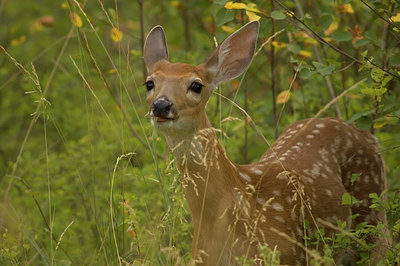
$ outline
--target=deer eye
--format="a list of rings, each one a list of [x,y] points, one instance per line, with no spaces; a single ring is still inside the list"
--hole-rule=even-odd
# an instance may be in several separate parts
[[[196,82],[194,82],[190,85],[189,89],[198,94],[200,94],[203,86],[201,83],[194,81]]]
[[[154,87],[155,86],[153,81],[151,80],[147,81],[145,83],[147,90],[148,91],[152,90]]]

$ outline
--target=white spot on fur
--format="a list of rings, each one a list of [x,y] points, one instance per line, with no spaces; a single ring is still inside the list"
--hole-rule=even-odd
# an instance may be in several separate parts
[[[295,246],[291,246],[292,253],[295,257],[297,254],[297,252]]]
[[[285,211],[284,210],[283,206],[279,203],[277,202],[276,202],[272,204],[271,207],[273,209],[276,211],[281,212]]]
[[[311,178],[306,176],[302,176],[302,179],[306,182],[311,184],[315,181]]]
[[[305,137],[308,139],[313,139],[314,137],[315,136],[310,134]]]
[[[312,174],[316,176],[320,174],[320,169],[317,164],[314,164],[312,169],[311,172]]]
[[[292,220],[292,221],[296,221],[297,217],[296,213],[293,211],[290,213],[290,216]]]
[[[272,194],[275,196],[280,196],[281,195],[281,191],[279,190],[276,190],[272,191]]]
[[[256,168],[250,168],[249,170],[256,175],[257,175],[261,176],[263,173],[260,169]]]
[[[292,136],[292,135],[287,135],[283,138],[287,140],[293,137]]]
[[[256,201],[257,203],[261,205],[264,205],[266,201],[266,200],[262,198],[258,198],[257,196]]]
[[[317,126],[315,127],[320,128],[324,128],[325,126],[325,124],[321,123],[315,125]]]
[[[291,149],[293,149],[297,152],[299,152],[301,150],[299,146],[295,145],[291,147],[293,148]]]
[[[316,129],[312,130],[312,133],[317,134],[321,133],[320,132],[320,131],[321,130]]]
[[[288,180],[288,176],[287,176],[286,172],[283,172],[279,173],[276,177],[277,179],[284,180]]]
[[[278,221],[279,222],[284,223],[285,221],[282,217],[278,216],[274,216],[274,219]]]
[[[319,153],[321,156],[323,161],[327,162],[329,161],[328,157],[329,153],[325,148],[322,148],[319,152]]]
[[[248,182],[251,182],[251,177],[245,173],[241,172],[239,172],[239,173],[242,178],[243,179]]]

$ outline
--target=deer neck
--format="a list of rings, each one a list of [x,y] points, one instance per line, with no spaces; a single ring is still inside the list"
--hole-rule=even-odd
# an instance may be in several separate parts
[[[187,134],[166,135],[167,142],[174,154],[182,179],[182,183],[185,189],[187,201],[195,224],[199,223],[200,219],[207,219],[216,220],[228,208],[233,205],[232,196],[235,187],[239,187],[233,167],[233,163],[228,159],[223,148],[219,142],[214,129],[205,114],[199,118],[196,130],[194,132]],[[208,208],[207,205],[212,205],[212,208]]]

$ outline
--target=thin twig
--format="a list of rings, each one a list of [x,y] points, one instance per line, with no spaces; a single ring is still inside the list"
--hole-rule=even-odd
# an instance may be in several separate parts
[[[366,6],[381,19],[387,23],[394,28],[399,28],[391,22],[389,18],[389,20],[385,18],[380,14],[371,6],[363,0],[360,1]],[[395,33],[394,35],[397,40],[399,40],[399,39]]]
[[[140,39],[141,51],[143,55],[144,41],[145,43],[144,36],[144,27],[143,4],[144,0],[138,0],[139,10],[140,29]],[[143,62],[142,66],[143,70],[142,69],[144,80],[146,77],[146,68]]]
[[[275,53],[275,48],[271,41],[270,59],[271,77],[272,97],[273,112],[274,122],[274,130],[275,138],[276,140],[279,136],[279,127],[277,109],[277,104],[276,100],[277,94],[276,74]],[[275,32],[275,25],[274,20],[272,20],[271,35],[274,36]],[[275,8],[275,1],[271,0],[271,13]],[[272,41],[274,40],[273,38]]]
[[[244,141],[243,154],[244,164],[248,164],[249,163],[248,154],[249,138],[248,135],[248,122],[245,115],[244,126]],[[248,82],[247,75],[243,77],[243,86],[244,104],[244,110],[248,111]],[[242,27],[245,23],[244,20],[245,14],[244,10],[241,10],[241,21]]]
[[[278,0],[272,0],[279,4],[285,11],[287,11],[294,20],[299,23],[306,27],[308,31],[303,31],[307,34],[314,39],[325,45],[326,45],[337,52],[350,59],[354,61],[358,64],[363,65],[363,61],[360,60],[348,54],[342,50],[337,47],[326,41],[316,32],[309,26],[295,15],[291,10]],[[374,65],[382,70],[386,73],[400,80],[400,76],[387,70],[382,67],[378,65],[374,64]]]
[[[327,85],[331,98],[333,99],[336,97],[335,94],[332,83],[331,82],[328,76],[324,76],[324,79]],[[315,44],[312,44],[315,54],[319,63],[322,63],[318,48]],[[298,1],[299,0],[296,0],[294,1],[299,12],[301,17],[304,17],[304,13],[301,6]],[[341,113],[337,102],[334,103],[337,117],[340,118],[341,118]]]

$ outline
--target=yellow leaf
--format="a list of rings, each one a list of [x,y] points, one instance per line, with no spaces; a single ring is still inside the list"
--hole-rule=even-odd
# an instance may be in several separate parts
[[[275,101],[279,104],[282,104],[287,102],[289,100],[290,96],[290,92],[287,90],[280,92],[277,97],[277,101]]]
[[[221,25],[221,29],[226,32],[228,33],[232,33],[236,30],[234,28],[227,26],[223,25],[222,27]]]
[[[10,45],[13,46],[18,46],[25,42],[26,38],[26,36],[25,35],[21,35],[21,36],[15,39],[11,40],[11,41]]]
[[[69,9],[69,7],[68,3],[65,2],[61,4],[61,8],[65,9]]]
[[[400,13],[397,13],[396,16],[392,16],[390,19],[394,22],[400,22]]]
[[[142,56],[142,52],[138,50],[131,50],[130,53],[134,56],[138,56],[138,57]]]
[[[81,28],[83,24],[81,18],[76,13],[72,12],[70,15],[71,22],[76,26],[76,27]]]
[[[373,127],[376,129],[381,128],[387,124],[387,120],[377,120],[379,121],[375,121],[373,124]]]
[[[179,1],[173,0],[175,1],[171,1],[170,3],[173,7],[177,8],[181,6],[179,5],[181,5]]]
[[[260,20],[261,17],[250,11],[247,11],[246,9],[246,14],[248,17],[250,22],[251,21],[256,21]]]
[[[335,21],[333,21],[328,28],[329,29],[327,29],[324,31],[325,35],[329,35],[338,28],[338,23]]]
[[[136,234],[135,230],[128,230],[128,233],[132,236],[130,237],[136,238]]]
[[[351,99],[360,99],[361,97],[361,95],[348,93],[346,96]]]
[[[286,15],[289,15],[287,16],[293,17],[294,16],[294,12],[290,11],[286,11]]]
[[[248,5],[247,3],[246,10],[254,13],[262,13],[262,11],[261,11],[257,8],[256,4],[252,3],[249,3]]]
[[[302,57],[306,58],[310,58],[312,55],[312,53],[308,51],[302,50],[297,54],[300,55]]]
[[[113,74],[117,72],[116,69],[111,69],[107,71],[106,70],[106,74]]]
[[[30,23],[29,27],[31,32],[35,32],[43,30],[44,27],[43,26],[41,22],[39,21],[41,20],[37,20],[33,21],[32,23]]]
[[[336,6],[336,8],[339,13],[343,13],[354,14],[354,11],[350,3],[346,4],[340,4]]]
[[[242,3],[233,3],[232,1],[228,1],[225,5],[225,8],[228,9],[246,9],[246,4]]]
[[[277,41],[273,41],[272,44],[273,46],[279,48],[286,47],[286,44],[282,42]]]
[[[315,39],[311,38],[307,37],[309,38],[305,38],[303,41],[304,43],[311,44],[318,44],[318,43]]]
[[[123,37],[123,33],[118,29],[119,28],[113,27],[111,31],[111,37],[113,41],[117,43],[121,41]]]

